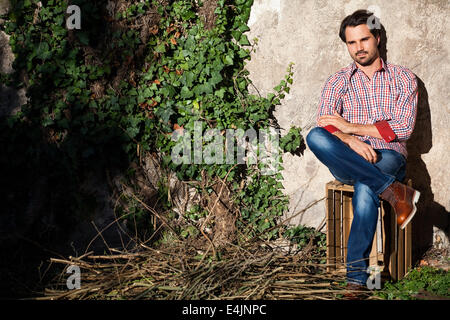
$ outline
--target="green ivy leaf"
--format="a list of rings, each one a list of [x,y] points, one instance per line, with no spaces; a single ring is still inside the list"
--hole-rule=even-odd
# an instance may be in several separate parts
[[[48,43],[46,42],[42,42],[37,46],[36,53],[35,52],[36,56],[37,57],[41,59],[44,60],[50,57],[51,57],[50,49]]]
[[[139,132],[140,131],[139,128],[135,127],[128,127],[127,130],[126,130],[129,137],[132,138],[136,137],[136,136]]]
[[[219,83],[223,79],[220,73],[218,72],[213,72],[210,80],[211,85],[214,86]]]
[[[242,34],[242,32],[237,30],[233,31],[231,33],[234,39],[239,42],[241,38]]]
[[[251,45],[246,35],[242,35],[239,41],[239,44],[243,46],[247,46]]]
[[[181,98],[185,99],[193,97],[193,95],[194,95],[192,91],[188,89],[189,88],[185,86],[183,87],[182,88],[180,94]]]
[[[227,65],[233,65],[233,60],[231,56],[227,55],[226,55],[224,59],[224,63]]]
[[[168,124],[170,117],[170,116],[174,114],[176,112],[169,106],[166,106],[158,108],[155,109],[155,114],[164,122],[162,123]]]

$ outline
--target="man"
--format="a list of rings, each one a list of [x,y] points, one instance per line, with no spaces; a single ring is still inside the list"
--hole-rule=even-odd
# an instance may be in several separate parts
[[[317,119],[318,126],[312,129],[306,139],[310,149],[322,163],[326,165],[336,179],[344,183],[354,185],[353,208],[353,220],[348,241],[347,268],[347,288],[353,290],[362,290],[366,288],[368,260],[378,218],[379,197],[389,202],[397,215],[397,222],[402,229],[410,222],[416,211],[416,204],[421,193],[401,183],[405,177],[407,151],[405,142],[411,135],[415,124],[418,96],[416,79],[413,73],[406,68],[385,62],[380,56],[380,29],[372,28],[373,14],[364,10],[359,10],[342,20],[339,34],[354,62],[330,77],[326,82],[322,92]]]

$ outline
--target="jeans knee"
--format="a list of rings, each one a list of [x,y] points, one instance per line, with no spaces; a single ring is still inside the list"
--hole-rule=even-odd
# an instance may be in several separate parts
[[[306,138],[306,140],[308,147],[312,150],[317,150],[318,148],[322,148],[326,146],[327,137],[326,134],[328,133],[324,128],[320,127],[316,127],[312,129],[311,129]]]

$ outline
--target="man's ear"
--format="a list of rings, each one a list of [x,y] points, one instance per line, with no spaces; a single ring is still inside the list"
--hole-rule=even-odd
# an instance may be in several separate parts
[[[377,46],[381,45],[380,44],[381,38],[379,34],[376,39],[377,39]]]

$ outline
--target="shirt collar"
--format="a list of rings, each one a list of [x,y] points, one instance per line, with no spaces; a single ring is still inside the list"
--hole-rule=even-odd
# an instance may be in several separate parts
[[[357,64],[355,63],[357,62],[353,62],[351,65],[350,75],[354,75],[353,74],[358,68]],[[379,69],[376,71],[386,70],[386,66],[384,61],[380,56],[379,58],[381,62],[381,65]]]

